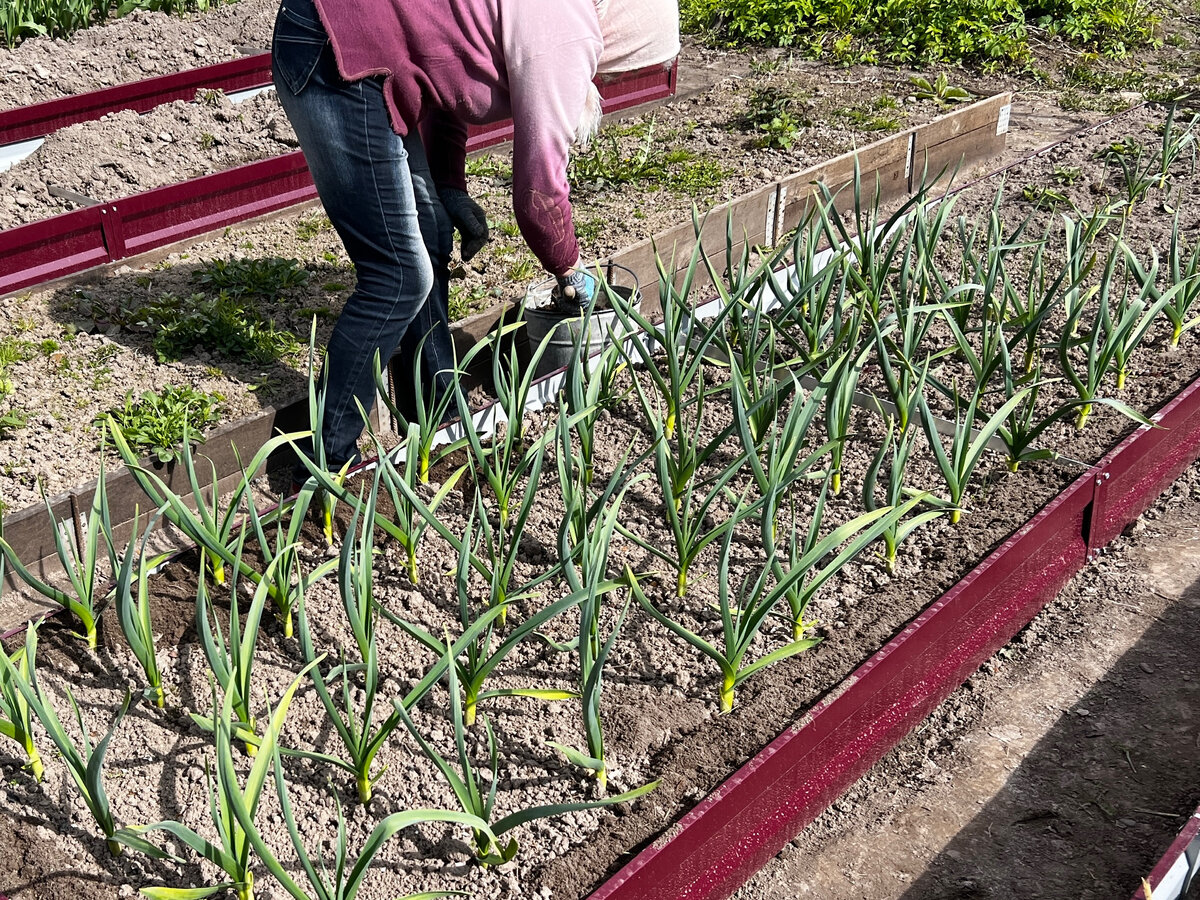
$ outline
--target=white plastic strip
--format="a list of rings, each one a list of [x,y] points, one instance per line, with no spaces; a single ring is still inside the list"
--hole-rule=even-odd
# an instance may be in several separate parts
[[[274,85],[268,85],[260,87],[230,93],[226,95],[232,104],[239,104],[261,94],[274,90]]]
[[[0,146],[0,173],[9,171],[12,167],[30,156],[38,150],[44,142],[44,138],[37,138],[31,140]]]
[[[776,190],[772,192],[768,198],[768,205],[766,213],[764,245],[768,247],[774,246],[775,230],[777,211],[777,206],[780,190],[782,190],[782,186],[777,186]]]
[[[1011,114],[1011,104],[1006,104],[1000,108],[997,123],[996,136],[1003,135],[1007,133],[1009,129]]]
[[[1189,890],[1200,869],[1200,834],[1197,834],[1183,849],[1176,858],[1168,871],[1157,885],[1153,885],[1153,900],[1181,900]],[[1192,822],[1200,820],[1200,811],[1192,816]]]

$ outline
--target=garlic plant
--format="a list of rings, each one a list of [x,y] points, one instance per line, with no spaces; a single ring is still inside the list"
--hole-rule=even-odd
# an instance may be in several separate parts
[[[213,702],[217,710],[214,724],[216,764],[208,785],[212,823],[217,833],[217,841],[206,838],[184,824],[171,820],[124,828],[114,836],[119,841],[142,849],[148,846],[159,856],[168,855],[149,844],[145,836],[158,832],[166,833],[215,866],[227,877],[226,881],[200,888],[157,886],[143,887],[140,892],[151,900],[199,900],[233,890],[239,900],[253,900],[255,880],[252,865],[260,852],[264,858],[272,856],[257,831],[255,820],[270,766],[276,758],[276,748],[288,708],[305,674],[304,669],[291,683],[270,715],[259,743],[260,751],[242,785],[233,759],[232,742],[241,725],[235,717],[234,706],[240,700],[227,691],[220,701],[214,695]]]
[[[397,431],[411,437],[415,430],[416,440],[407,447],[407,453],[415,459],[417,468],[416,477],[419,484],[428,484],[432,468],[466,446],[465,436],[451,440],[443,436],[439,444],[440,431],[447,421],[458,410],[455,390],[444,391],[440,397],[429,398],[419,387],[424,383],[423,356],[428,334],[421,339],[413,356],[411,391],[412,409],[406,414],[392,398],[393,387],[377,355],[374,368],[378,396],[399,426]],[[479,344],[457,366],[453,374],[456,382],[488,344]]]
[[[366,804],[372,799],[373,789],[383,770],[373,771],[376,756],[401,723],[400,715],[388,708],[380,692],[381,682],[376,627],[379,614],[395,620],[376,600],[374,590],[374,527],[379,478],[377,473],[370,492],[352,514],[338,559],[340,593],[357,654],[352,662],[342,650],[339,663],[325,671],[322,667],[323,655],[316,651],[302,589],[298,598],[299,645],[314,688],[345,751],[345,756],[306,750],[279,748],[284,755],[306,758],[344,770],[354,777],[359,802]],[[440,678],[446,658],[457,659],[484,634],[488,634],[501,609],[493,608],[483,613],[465,629],[462,637],[448,650],[439,644],[439,661],[400,701],[409,708],[416,704]],[[362,692],[362,702],[355,702],[356,687]]]
[[[1128,356],[1140,342],[1175,292],[1186,286],[1178,284],[1149,304],[1142,296],[1130,301],[1126,295],[1116,301],[1116,313],[1114,317],[1113,291],[1117,288],[1116,269],[1120,257],[1115,247],[1109,254],[1100,283],[1094,292],[1097,311],[1087,331],[1081,330],[1081,321],[1087,307],[1081,302],[1068,309],[1067,322],[1057,344],[1057,355],[1061,372],[1074,388],[1080,402],[1075,422],[1076,430],[1083,430],[1100,393],[1103,381],[1110,372],[1117,373],[1119,390],[1123,385],[1120,374],[1122,362],[1127,366]]]
[[[44,490],[42,496],[50,520],[56,555],[69,581],[70,590],[66,591],[40,579],[23,564],[0,530],[0,560],[6,560],[26,585],[70,613],[78,622],[82,630],[77,636],[86,641],[89,650],[95,650],[98,643],[98,620],[101,612],[112,596],[112,591],[102,572],[101,546],[106,547],[110,573],[118,569],[110,546],[101,538],[112,529],[108,505],[102,441],[100,473],[87,519],[83,526],[82,544],[76,536],[73,522],[59,521]]]
[[[406,440],[391,453],[381,453],[378,458],[384,484],[394,505],[396,530],[393,534],[405,555],[406,569],[410,582],[415,585],[421,581],[418,563],[418,551],[430,522],[395,484],[402,480],[407,485],[411,494],[416,494],[420,483],[429,483],[427,470],[423,482],[424,460],[420,427],[414,423],[408,426]],[[446,475],[429,499],[428,510],[436,516],[438,509],[458,484],[467,469],[465,464]]]
[[[456,684],[461,684],[465,694],[465,721],[468,726],[474,725],[479,704],[493,698],[505,696],[522,696],[545,700],[561,700],[576,697],[575,691],[554,688],[510,687],[485,690],[485,685],[496,669],[514,650],[528,640],[547,622],[581,602],[577,592],[546,605],[527,618],[512,626],[502,641],[496,633],[494,623],[504,624],[507,605],[528,596],[532,589],[523,589],[521,594],[508,594],[503,602],[495,602],[495,585],[489,585],[491,598],[481,606],[473,601],[470,549],[481,537],[472,537],[480,517],[487,514],[479,501],[468,516],[466,534],[459,546],[459,561],[454,576],[459,605],[459,622],[463,637],[474,635],[470,640],[462,641],[462,648],[453,656]],[[441,657],[449,658],[450,638],[439,639],[427,629],[408,621],[391,611],[384,609],[383,614],[406,633]],[[613,581],[603,589],[611,590],[619,585]]]
[[[253,570],[241,557],[238,547],[241,540],[239,525],[246,505],[253,501],[250,476],[262,470],[271,454],[285,446],[294,446],[311,433],[301,432],[278,435],[268,440],[242,469],[243,476],[233,490],[227,502],[222,503],[215,473],[207,490],[199,484],[190,442],[185,440],[181,456],[191,495],[196,505],[195,510],[156,473],[143,467],[118,429],[110,428],[115,446],[131,475],[151,501],[152,508],[163,510],[163,516],[199,547],[204,557],[214,567],[214,577],[220,584],[227,567],[257,584],[263,580],[263,575]],[[264,590],[275,592],[275,584],[268,583]]]
[[[259,629],[274,569],[283,564],[278,556],[268,567],[266,575],[258,584],[243,623],[239,600],[239,583],[236,577],[230,582],[229,597],[230,610],[227,629],[222,629],[209,595],[205,559],[202,555],[198,576],[196,603],[196,624],[198,638],[213,675],[238,719],[238,724],[247,754],[253,757],[257,751],[256,720],[253,711],[252,675]],[[214,726],[211,720],[194,713],[190,716],[199,727],[209,730]],[[240,541],[234,564],[240,564],[242,545]],[[242,542],[246,532],[241,532]]]
[[[673,568],[676,573],[677,596],[684,597],[687,592],[689,570],[702,551],[721,537],[731,520],[715,521],[721,502],[730,500],[729,484],[736,477],[745,458],[744,454],[716,474],[706,477],[701,470],[702,461],[716,448],[713,443],[701,444],[704,393],[702,379],[685,427],[677,431],[673,443],[667,432],[667,417],[654,414],[654,402],[638,381],[633,382],[641,403],[650,416],[653,468],[662,497],[663,512],[672,540],[673,548],[662,547],[621,525],[621,532]]]
[[[721,712],[733,709],[736,688],[756,672],[815,646],[820,639],[794,636],[798,627],[802,635],[812,625],[802,619],[809,598],[853,557],[878,536],[886,518],[905,514],[915,500],[900,510],[883,509],[860,516],[835,529],[824,538],[816,541],[785,570],[777,563],[775,546],[767,547],[767,561],[757,568],[758,575],[744,579],[735,596],[730,575],[730,563],[733,556],[734,522],[723,530],[717,581],[721,624],[719,641],[711,641],[665,612],[649,598],[636,578],[630,583],[635,597],[650,616],[718,665],[722,678],[719,699]],[[799,615],[789,631],[791,639],[748,663],[747,658],[763,630],[792,589],[801,585]]]
[[[484,865],[507,863],[517,856],[518,844],[515,838],[503,841],[505,835],[525,823],[566,813],[612,805],[637,799],[657,787],[657,781],[617,795],[590,801],[561,803],[523,808],[498,819],[494,819],[495,804],[500,781],[498,775],[499,757],[491,724],[484,718],[484,730],[489,763],[487,776],[473,765],[467,749],[466,731],[455,665],[446,665],[448,683],[450,722],[453,730],[457,768],[444,758],[423,736],[403,704],[394,703],[395,709],[414,738],[423,754],[433,763],[447,781],[464,813],[486,823],[486,829],[474,825],[474,847],[477,859]]]
[[[888,507],[895,508],[903,505],[908,495],[905,476],[917,434],[915,427],[906,429],[890,416],[886,418],[887,431],[864,477],[862,503],[865,510],[872,511]],[[933,508],[891,523],[880,532],[884,547],[884,563],[889,574],[895,573],[900,544],[914,531],[944,514],[944,509]],[[881,505],[877,498],[881,491],[884,499]]]
[[[1172,327],[1170,346],[1172,350],[1178,349],[1182,336],[1200,326],[1200,314],[1193,315],[1200,300],[1200,242],[1196,243],[1189,253],[1185,243],[1177,214],[1174,219],[1163,273],[1166,281],[1165,289],[1171,296],[1161,311],[1170,320]],[[1159,288],[1160,256],[1153,247],[1150,251],[1152,261],[1149,268],[1145,267],[1132,250],[1125,247],[1125,262],[1143,297],[1155,303],[1163,296],[1163,289]]]
[[[621,584],[607,580],[610,547],[616,533],[621,504],[628,489],[635,481],[625,481],[622,465],[601,496],[592,504],[586,485],[566,476],[571,462],[560,462],[564,492],[565,515],[558,533],[559,555],[563,562],[563,573],[573,597],[579,598],[579,629],[577,637],[567,645],[551,644],[561,651],[574,652],[578,655],[578,692],[582,701],[586,754],[559,743],[549,742],[573,763],[593,773],[602,790],[606,787],[608,767],[601,720],[601,700],[604,666],[621,632],[631,602],[627,598],[605,638],[602,621],[606,598]],[[634,577],[627,569],[625,583]],[[560,412],[560,428],[565,419]]]
[[[951,524],[959,523],[963,510],[963,502],[971,477],[981,461],[991,439],[1005,422],[1010,412],[1023,402],[1029,388],[1017,392],[980,425],[983,413],[980,408],[983,394],[979,388],[972,391],[965,405],[957,394],[955,398],[955,430],[949,440],[950,446],[947,452],[925,396],[919,397],[920,419],[936,463],[947,489],[948,501],[943,501],[949,510]]]
[[[36,630],[32,624],[27,627],[25,646],[17,648],[10,656],[0,646],[0,655],[6,655],[7,663],[0,667],[0,734],[21,745],[27,760],[24,767],[28,769],[36,781],[41,782],[45,770],[40,755],[33,739],[31,710],[24,694],[17,686],[18,680],[28,683],[35,664],[36,642]],[[4,573],[3,560],[0,558],[0,585],[3,585]]]
[[[31,623],[26,628],[23,655],[14,654],[15,659],[0,650],[0,664],[6,685],[5,696],[13,689],[20,695],[27,710],[39,721],[58,753],[81,797],[106,839],[110,854],[120,856],[122,844],[127,842],[120,838],[103,779],[103,765],[110,741],[129,709],[131,698],[128,692],[104,737],[93,747],[80,709],[70,688],[64,688],[79,734],[78,745],[63,725],[50,698],[40,684],[34,662],[37,638],[35,626]],[[134,845],[141,850],[149,849],[144,843],[135,841]],[[32,755],[29,763],[35,768]]]
[[[148,584],[150,567],[146,559],[147,542],[155,529],[162,510],[150,518],[146,528],[138,542],[140,523],[136,508],[130,538],[116,576],[115,605],[121,629],[146,678],[145,696],[160,709],[164,707],[165,700],[161,672],[158,665]],[[105,536],[111,547],[112,537],[107,531]]]

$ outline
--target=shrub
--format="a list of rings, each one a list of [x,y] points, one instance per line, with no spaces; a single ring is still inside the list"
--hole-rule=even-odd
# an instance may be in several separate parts
[[[820,5],[812,0],[681,0],[681,14],[684,30],[709,33],[717,43],[803,46],[812,53],[828,52],[845,61],[882,58],[895,62],[994,62],[1021,63],[1029,57],[1028,32],[1030,25],[1111,54],[1123,54],[1131,48],[1154,42],[1158,19],[1142,0],[959,0],[838,0]]]

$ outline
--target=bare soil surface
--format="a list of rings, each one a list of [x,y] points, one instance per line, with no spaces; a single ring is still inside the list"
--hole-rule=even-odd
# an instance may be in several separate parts
[[[956,528],[940,520],[911,537],[894,578],[870,556],[848,570],[815,601],[821,645],[744,686],[732,715],[716,716],[714,671],[643,615],[632,615],[614,658],[604,702],[619,788],[662,777],[659,789],[628,812],[579,815],[522,830],[518,862],[486,871],[472,865],[461,836],[439,828],[406,833],[392,847],[363,900],[437,886],[464,887],[479,896],[575,898],[703,796],[1038,508],[1075,470],[1047,463],[1025,465],[1015,478],[993,457],[974,482],[971,514]],[[212,260],[292,258],[309,274],[302,284],[262,293],[260,305],[278,325],[302,336],[314,314],[326,329],[354,278],[326,218],[310,210],[237,229],[150,263],[124,265],[65,288],[23,294],[4,303],[2,334],[27,342],[26,353],[5,375],[20,389],[0,404],[0,413],[20,408],[31,421],[0,439],[3,502],[13,509],[36,501],[39,482],[53,492],[95,475],[93,417],[132,392],[183,383],[224,394],[228,419],[299,391],[302,353],[266,366],[207,352],[163,366],[136,312],[151,299],[203,291]],[[754,62],[689,46],[687,64],[716,74],[715,83],[611,134],[622,161],[662,142],[692,155],[622,187],[577,178],[577,212],[587,253],[598,257],[679,222],[694,201],[704,208],[873,138],[862,123],[883,115],[902,128],[934,115],[937,107],[909,101],[906,73],[877,69],[833,69],[768,53]],[[1107,777],[1122,769],[1107,740],[1147,748],[1125,758],[1132,775],[1158,750],[1107,700],[1086,696],[1067,721],[1102,735],[1050,732],[1045,717],[1002,711],[974,700],[986,673],[897,753],[900,760],[921,759],[919,777],[898,766],[893,780],[856,787],[850,797],[944,789],[934,808],[937,829],[890,809],[836,810],[809,832],[846,855],[821,863],[810,888],[788,868],[771,869],[746,898],[783,897],[808,889],[820,896],[895,896],[910,886],[914,897],[1026,896],[1026,880],[993,894],[969,893],[1000,874],[1008,853],[981,861],[991,822],[974,816],[991,774],[963,774],[966,800],[938,774],[983,744],[957,743],[963,721],[1018,724],[1005,737],[1038,759],[1094,759]],[[108,781],[119,820],[138,823],[169,815],[202,828],[208,739],[188,723],[183,712],[208,708],[204,661],[191,633],[195,596],[194,563],[173,567],[155,581],[156,613],[170,689],[165,713],[140,704],[122,726]],[[129,896],[144,883],[199,884],[214,878],[208,868],[110,859],[59,767],[48,765],[48,782],[39,788],[10,756],[0,837],[25,851],[0,863],[0,893],[28,898]],[[179,148],[177,172],[202,171],[183,149],[226,150],[262,139],[287,143],[284,126],[264,97],[207,132],[225,106],[172,105],[150,123],[114,118],[110,129],[53,139],[92,155],[13,170],[31,199],[53,182],[28,173],[52,170],[82,193],[151,184],[120,174]],[[1036,839],[1000,847],[1033,859],[1037,847],[1057,858],[1076,831],[1090,844],[1108,833],[1090,828],[1096,815],[1138,840],[1103,877],[1121,885],[1161,847],[1195,797],[1164,810],[1097,784],[1080,765],[1054,804],[1016,795],[988,802],[1014,842],[1028,823]],[[583,781],[544,741],[578,744],[579,709],[517,698],[487,708],[501,740],[502,805],[552,802],[586,792]],[[289,769],[310,847],[330,845],[340,796],[356,847],[382,813],[403,807],[450,804],[446,789],[408,741],[395,740],[380,761],[390,765],[371,809],[359,807],[343,778],[302,764]],[[460,313],[521,292],[538,270],[511,230],[503,157],[472,167],[472,188],[497,222],[495,244],[454,285]],[[79,690],[89,731],[101,736],[135,671],[109,616],[103,651],[90,659],[56,623],[45,629],[47,678],[60,702],[65,684]],[[1029,635],[1076,634],[1123,604],[1137,606],[1132,640],[1145,613],[1171,618],[1174,607],[1130,597],[1131,583],[1116,557],[1091,570],[1095,595],[1081,587],[987,668],[1004,673],[1013,654],[1037,661]],[[406,583],[393,545],[377,570],[380,594],[389,607],[433,630],[453,620],[456,606],[449,581],[432,576],[416,589]],[[1160,328],[1138,362],[1128,399],[1147,411],[1200,370],[1195,340],[1169,354]],[[753,88],[767,83],[793,94],[810,119],[788,152],[758,148],[745,121]],[[1014,139],[1026,147],[1135,99],[1101,91],[1111,106],[1058,115],[1059,100],[1024,94],[1014,112]],[[203,23],[205,44],[190,47],[217,56],[265,39],[273,9],[246,1]],[[406,690],[433,660],[390,626],[381,640],[389,696]],[[1099,630],[1095,663],[1078,655],[1092,634],[1071,641],[1045,679],[1080,685],[1124,650]],[[893,827],[893,859],[918,844],[929,869],[913,864],[907,882],[887,881],[895,864],[866,869],[861,830]],[[571,683],[564,659],[547,648],[521,648],[502,684]],[[268,625],[259,666],[266,695],[274,699],[299,666],[295,644]],[[1127,421],[1102,409],[1080,438],[1059,429],[1075,459],[1092,460],[1129,427]],[[330,735],[313,693],[305,690],[293,710],[286,740],[329,748]],[[314,588],[309,602],[324,649],[347,644],[334,584]],[[557,507],[547,502],[523,537],[525,573],[552,560]],[[716,549],[705,557],[680,613],[711,626]],[[1165,197],[1154,196],[1127,225],[1130,244],[1162,246]],[[1055,164],[1085,165],[1093,149],[1127,129],[1125,123],[1028,169],[1028,183],[1041,184]],[[846,466],[848,484],[860,479],[880,434],[879,423],[862,413]],[[605,423],[606,465],[639,440],[628,402]],[[628,498],[628,526],[648,536],[662,521],[653,496],[642,489]],[[450,750],[443,691],[416,713],[435,743]],[[40,52],[33,41],[3,60],[7,86],[42,52],[70,57],[75,41]],[[432,574],[454,567],[448,547],[432,539],[422,563]],[[97,167],[95,145],[112,150],[122,135],[139,139],[115,165]],[[1105,192],[1095,174],[1078,183],[1076,202],[1090,210]],[[277,807],[268,799],[262,813],[276,848],[285,848]],[[613,552],[640,571],[655,566],[625,540]],[[762,561],[743,534],[736,578]],[[853,516],[853,496],[832,502],[828,523]],[[862,873],[877,894],[849,892],[846,872]],[[980,94],[1015,82],[989,76],[967,84]],[[1142,690],[1135,671],[1103,696]],[[130,23],[174,33],[165,17],[145,16]],[[447,501],[446,521],[462,525],[462,496]],[[934,487],[928,458],[914,468],[916,483]],[[1018,182],[1010,179],[1010,209],[1025,215]],[[1175,186],[1194,196],[1195,177],[1180,170]],[[1038,700],[1035,680],[1010,692]],[[662,578],[648,580],[656,598],[670,593]],[[186,30],[169,59],[187,58]],[[1195,210],[1187,207],[1186,234],[1195,241]],[[283,896],[263,879],[259,897]],[[106,45],[121,46],[121,32],[108,31]],[[710,411],[712,434],[727,412]],[[726,171],[708,183],[714,161]],[[684,190],[671,174],[691,175]],[[1139,694],[1152,707],[1163,695]],[[977,208],[983,188],[963,205]],[[1132,119],[1142,134],[1151,118]],[[949,821],[968,827],[956,838]]]
[[[10,109],[235,59],[243,55],[269,51],[271,29],[278,4],[267,2],[237,2],[217,7],[206,14],[181,17],[158,12],[135,11],[128,16],[76,33],[68,39],[35,38],[0,52],[0,109]]]

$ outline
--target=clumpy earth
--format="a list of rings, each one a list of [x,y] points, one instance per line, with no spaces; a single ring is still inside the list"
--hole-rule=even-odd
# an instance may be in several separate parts
[[[1051,849],[1054,864],[1080,841],[1111,841],[1111,818],[1125,839],[1104,876],[1122,892],[1195,803],[1178,789],[1166,811],[1149,801],[1159,789],[1109,698],[1124,691],[1089,687],[1152,613],[1166,619],[1191,596],[1183,585],[1161,591],[1184,600],[1164,606],[1130,592],[1147,582],[1127,575],[1135,556],[1101,561],[1060,601],[899,750],[892,764],[832,810],[745,896],[899,896],[907,883],[914,897],[1034,895],[1027,874],[1003,862]],[[746,685],[731,716],[716,716],[712,670],[643,616],[631,618],[610,675],[605,714],[620,763],[613,784],[627,788],[662,775],[659,790],[620,815],[584,813],[524,831],[519,862],[484,873],[471,866],[462,836],[432,828],[404,835],[366,898],[448,884],[496,897],[579,897],[634,846],[659,833],[982,556],[1074,472],[1048,464],[1026,466],[1020,479],[1003,478],[994,459],[976,484],[976,506],[961,527],[938,523],[913,535],[896,578],[867,558],[817,601],[822,646]],[[218,235],[152,261],[131,261],[104,274],[5,301],[3,334],[22,342],[3,376],[17,388],[0,406],[27,419],[0,439],[3,503],[16,509],[95,474],[93,417],[128,394],[179,383],[222,394],[228,420],[302,391],[303,348],[285,348],[280,362],[252,363],[206,349],[163,364],[141,311],[149,304],[211,291],[214,262],[292,260],[238,294],[273,325],[303,337],[314,315],[323,334],[354,279],[326,218],[310,209]],[[905,73],[878,69],[835,70],[769,53],[757,59],[688,47],[682,97],[652,115],[614,129],[573,169],[585,253],[603,256],[718,202],[940,111],[909,99]],[[9,204],[12,226],[56,185],[89,195],[151,186],[164,159],[175,173],[195,173],[290,146],[285,123],[265,96],[235,108],[221,98],[169,107],[137,121],[121,116],[48,142],[46,153],[9,173],[31,202]],[[201,827],[209,740],[181,717],[184,709],[206,709],[205,665],[193,634],[196,560],[184,561],[159,576],[155,598],[170,700],[166,713],[141,705],[122,723],[108,785],[122,822],[178,816]],[[38,788],[11,758],[0,834],[25,851],[0,885],[11,897],[130,896],[139,884],[204,884],[214,873],[197,866],[110,859],[59,768]],[[203,21],[204,43],[167,17],[141,16],[109,27],[161,29],[153,57],[119,30],[58,44],[30,42],[3,59],[6,90],[24,65],[38,78],[39,52],[84,72],[89,54],[106,67],[100,47],[138,46],[129,62],[227,58],[241,46],[264,46],[272,5],[243,2]],[[580,778],[544,741],[578,742],[578,709],[513,699],[488,709],[502,741],[503,803],[550,802],[579,794]],[[358,807],[348,786],[313,766],[292,769],[309,847],[329,846],[340,799],[356,847],[383,810],[451,802],[444,785],[406,742],[396,741],[373,810]],[[455,302],[460,314],[520,293],[538,272],[511,229],[505,160],[500,155],[472,163],[471,184],[496,224],[494,245],[456,273]],[[98,738],[136,672],[110,618],[101,652],[85,658],[62,625],[46,626],[44,658],[58,701],[68,683],[83,696],[86,726]],[[1030,786],[1066,759],[1082,761],[1040,801],[1029,787],[989,801],[983,791],[998,769],[944,779],[961,758],[1009,752],[1032,747]],[[383,601],[432,630],[454,620],[455,600],[446,581],[408,586],[391,546],[378,573]],[[1029,90],[1014,106],[1014,146],[1028,149],[1109,109],[1059,110]],[[1147,409],[1198,370],[1194,345],[1171,357],[1157,345],[1134,377],[1131,398]],[[761,148],[748,121],[763,86],[789,94],[801,121],[790,149]],[[1010,699],[1041,703],[1048,684],[1066,683],[1085,696],[1064,731],[1045,731],[1052,717],[1004,712]],[[403,692],[432,661],[390,626],[383,634],[389,695]],[[1124,129],[1155,124],[1143,116],[1011,176],[1010,195],[1045,182],[1053,165],[1076,165]],[[260,663],[265,694],[276,698],[297,667],[296,647],[269,624]],[[328,582],[314,589],[310,603],[324,646],[345,644],[337,591]],[[1072,640],[1024,685],[986,682],[1064,631]],[[902,857],[919,844],[918,864],[866,867],[862,831],[892,828],[891,850]],[[1124,419],[1100,413],[1069,455],[1090,460],[1128,427]],[[560,658],[545,648],[523,652],[507,685],[533,673],[570,684]],[[289,726],[289,740],[320,740],[321,712],[311,691],[302,691]],[[544,560],[553,544],[556,509],[547,505],[529,528],[527,565]],[[1146,795],[1113,797],[1103,778],[1123,771],[1111,744],[1127,748],[1127,768],[1149,782]],[[615,175],[661,143],[686,152],[621,184]],[[442,693],[416,713],[436,744],[450,751]],[[933,807],[938,825],[871,802],[880,795],[913,796]],[[848,482],[865,470],[879,425],[863,414],[857,425],[868,439],[847,457]],[[1164,219],[1157,208],[1131,224],[1130,241],[1161,246]],[[688,613],[701,619],[714,601],[711,552]],[[610,452],[634,445],[629,415],[614,415],[605,432]],[[975,720],[1004,735],[988,754],[961,734]],[[1116,677],[1143,706],[1167,701],[1118,666]],[[637,530],[656,524],[649,498],[632,496],[628,522]],[[1004,854],[978,859],[998,822],[1006,826]],[[275,847],[287,846],[270,799],[263,810]],[[979,94],[1013,82],[963,76]],[[453,566],[443,546],[429,553],[431,572]],[[1161,655],[1144,663],[1156,672],[1188,660]],[[1090,207],[1092,174],[1069,199]],[[94,145],[129,154],[96,163]],[[1109,644],[1088,635],[1128,624]],[[1047,734],[1053,748],[1045,767],[1035,765]],[[92,155],[53,159],[56,145]],[[447,521],[461,522],[461,500],[446,507]],[[1094,649],[1097,661],[1077,664],[1081,645]],[[1194,472],[1171,497],[1193,495]],[[627,546],[616,548],[641,569],[648,565]],[[827,513],[835,521],[850,514],[847,501]],[[996,818],[974,818],[981,797]],[[477,759],[486,751],[477,733],[470,746]],[[1185,571],[1168,557],[1158,568]],[[280,895],[264,882],[259,896]],[[951,821],[968,827],[953,838]],[[987,199],[982,189],[963,206]]]

